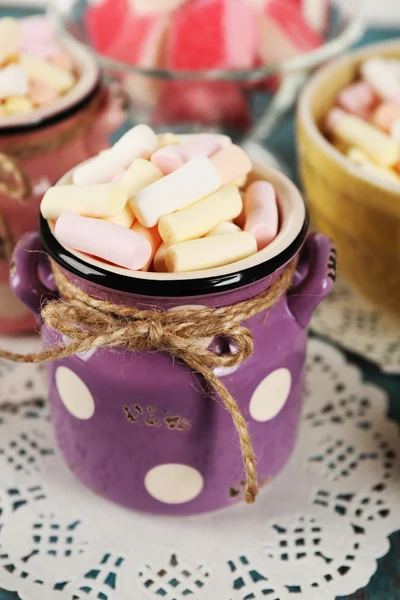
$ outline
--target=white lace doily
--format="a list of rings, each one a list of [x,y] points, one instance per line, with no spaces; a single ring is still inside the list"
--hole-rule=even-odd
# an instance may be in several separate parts
[[[364,357],[378,365],[385,373],[400,374],[400,322],[393,319],[388,315],[369,303],[350,288],[343,280],[338,280],[332,293],[315,311],[311,325],[313,330],[339,344],[343,347]]]
[[[228,509],[199,517],[167,518],[135,513],[112,504],[82,486],[67,469],[57,452],[46,407],[25,406],[17,411],[8,409],[0,414],[0,587],[18,592],[23,600],[158,600],[183,600],[188,597],[198,600],[303,600],[332,600],[337,596],[350,594],[367,584],[377,565],[375,561],[389,550],[388,536],[400,527],[399,499],[400,495],[400,446],[396,425],[386,418],[387,400],[382,390],[362,382],[358,369],[346,363],[341,353],[323,342],[314,339],[309,343],[307,390],[300,439],[290,464],[278,478],[263,490],[255,506],[239,504]],[[41,400],[45,395],[43,375],[38,368],[1,364],[0,401]]]

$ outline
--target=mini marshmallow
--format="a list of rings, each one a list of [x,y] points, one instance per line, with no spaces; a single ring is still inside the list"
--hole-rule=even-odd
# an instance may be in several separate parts
[[[400,121],[397,121],[392,127],[391,132],[390,132],[393,139],[399,143],[400,145]]]
[[[31,101],[27,97],[23,96],[9,96],[6,100],[3,106],[4,112],[7,115],[12,115],[18,113],[22,113],[29,112],[33,109],[33,105]]]
[[[75,77],[69,73],[37,57],[25,54],[21,54],[20,59],[20,63],[22,68],[25,72],[29,79],[40,81],[52,85],[61,95],[71,89],[75,83]]]
[[[157,135],[158,149],[160,149],[166,146],[173,146],[178,145],[181,143],[179,139],[175,134],[168,132],[166,133]]]
[[[153,270],[156,272],[167,272],[167,268],[165,262],[165,256],[168,249],[168,246],[164,243],[162,243],[159,247],[155,254],[153,261]]]
[[[222,222],[237,217],[242,211],[243,205],[241,196],[237,188],[233,186],[229,186],[221,189],[184,209],[180,211],[162,217],[159,222],[159,232],[164,242],[169,245],[201,237]]]
[[[207,237],[218,235],[221,235],[240,232],[241,228],[237,225],[230,221],[224,221],[215,227],[205,235]]]
[[[55,186],[50,188],[45,194],[41,203],[41,212],[44,218],[49,219],[56,219],[64,212],[74,212],[85,216],[96,217],[115,217],[120,214],[123,210],[128,198],[126,191],[122,186],[116,183],[108,183],[88,186],[69,185]]]
[[[148,271],[150,267],[156,252],[160,246],[162,241],[157,227],[149,228],[143,227],[140,223],[136,222],[130,229],[140,235],[150,243],[151,247],[151,254],[148,260],[144,266],[140,270],[144,271]]]
[[[400,177],[395,172],[391,170],[376,164],[370,159],[367,155],[357,148],[352,148],[347,152],[347,157],[353,162],[362,168],[362,169],[370,174],[394,183],[400,183]]]
[[[263,181],[256,181],[250,185],[246,191],[244,203],[245,223],[244,230],[252,233],[256,236],[258,251],[264,249],[276,236],[278,232],[279,222],[279,217],[275,191],[273,186],[269,182]]]
[[[161,171],[154,165],[145,159],[137,158],[134,159],[129,167],[119,180],[119,182],[126,190],[129,197],[133,197],[138,192],[142,189],[147,187],[162,177]]]
[[[56,66],[61,69],[68,72],[73,72],[75,67],[73,59],[69,54],[57,48],[56,52],[52,54],[51,58],[51,62]]]
[[[400,104],[393,102],[386,101],[380,104],[373,114],[371,118],[371,122],[385,132],[390,134],[393,127],[396,122],[400,120]]]
[[[230,182],[230,185],[233,185],[239,188],[243,188],[246,184],[248,179],[247,175],[243,175]]]
[[[210,160],[217,169],[220,176],[222,185],[233,182],[237,178],[247,174],[251,171],[252,167],[251,161],[247,154],[238,146],[233,144],[227,146],[212,156]]]
[[[337,102],[340,107],[350,113],[366,119],[368,118],[372,110],[377,106],[379,99],[370,85],[365,81],[359,81],[343,89],[337,96]]]
[[[127,132],[109,149],[103,152],[76,168],[73,174],[73,183],[82,185],[89,184],[101,183],[109,181],[121,170],[127,168],[135,158],[149,158],[153,152],[157,149],[157,137],[151,128],[146,125],[138,125]]]
[[[49,84],[43,82],[35,81],[31,81],[29,87],[29,96],[33,104],[40,106],[47,104],[54,101],[58,98],[58,94],[56,89]]]
[[[188,162],[182,167],[138,192],[130,201],[134,214],[141,224],[147,227],[152,227],[156,225],[161,217],[174,212],[192,204],[217,190],[221,185],[221,178],[217,169],[208,157],[197,157]]]
[[[131,228],[135,220],[135,216],[128,202],[124,207],[121,213],[116,216],[112,217],[106,217],[106,220],[110,222],[129,229]]]
[[[202,270],[230,264],[253,255],[257,252],[257,243],[254,235],[249,232],[241,232],[208,237],[188,241],[176,244],[168,248],[165,257],[166,266],[169,272],[184,272]]]
[[[228,145],[230,145],[230,137],[216,134],[198,134],[178,145],[171,146],[167,146],[156,151],[151,158],[151,162],[157,166],[164,174],[169,174],[182,166],[191,159],[200,156],[205,156],[209,157]]]
[[[353,115],[348,114],[340,109],[334,109],[330,111],[327,120],[327,129],[337,138],[341,141],[351,146],[355,146],[367,154],[375,161],[383,166],[389,167],[399,162],[400,158],[400,145],[392,138],[372,125]]]
[[[387,100],[393,100],[400,103],[400,79],[387,62],[386,60],[379,58],[373,58],[364,62],[361,67],[361,73],[364,78],[382,99]]]
[[[54,40],[54,33],[49,20],[46,16],[38,15],[34,15],[23,18],[19,22],[22,40],[26,38],[40,42],[49,42]]]
[[[16,53],[20,39],[21,32],[19,23],[16,19],[10,18],[2,18],[0,21],[0,64],[2,64],[7,58]]]
[[[17,64],[12,64],[0,70],[0,100],[11,96],[22,96],[28,93],[28,79],[23,69]]]
[[[116,265],[133,270],[140,270],[150,258],[152,250],[149,241],[134,231],[103,220],[85,217],[72,212],[65,212],[58,218],[55,228],[55,237],[63,244],[68,247],[105,260]]]

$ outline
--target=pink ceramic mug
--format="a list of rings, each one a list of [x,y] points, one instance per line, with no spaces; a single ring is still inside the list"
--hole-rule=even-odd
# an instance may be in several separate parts
[[[39,205],[44,192],[72,167],[107,147],[109,135],[124,122],[124,114],[120,98],[102,86],[99,69],[91,55],[76,42],[63,42],[67,50],[74,56],[80,75],[79,81],[70,92],[49,105],[29,113],[0,118],[0,333],[15,333],[31,329],[34,325],[34,320],[29,312],[12,293],[8,283],[9,262],[14,245],[23,233],[37,229]]]

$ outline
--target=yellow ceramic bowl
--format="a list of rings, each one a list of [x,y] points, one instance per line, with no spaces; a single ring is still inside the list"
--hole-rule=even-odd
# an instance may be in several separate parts
[[[309,203],[311,218],[316,229],[329,235],[336,243],[339,255],[339,268],[348,281],[372,302],[400,316],[400,185],[382,180],[363,171],[350,161],[325,139],[320,128],[339,91],[357,78],[359,64],[369,57],[376,56],[400,58],[400,42],[392,42],[374,45],[350,54],[326,66],[311,79],[300,98],[297,117],[299,159],[301,175]]]

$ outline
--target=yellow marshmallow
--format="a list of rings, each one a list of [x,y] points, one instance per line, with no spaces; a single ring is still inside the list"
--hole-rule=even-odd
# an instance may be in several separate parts
[[[6,100],[3,106],[4,114],[11,115],[17,113],[29,112],[33,109],[33,105],[31,101],[27,97],[23,96],[9,96]]]
[[[243,205],[241,196],[239,190],[234,186],[226,186],[182,210],[161,217],[159,224],[159,232],[164,242],[169,245],[201,237],[218,225],[223,221],[227,221],[236,217],[241,213]]]
[[[217,267],[229,264],[248,257],[257,252],[257,243],[254,234],[247,232],[234,233],[203,238],[184,242],[176,244],[168,248],[165,257],[166,265],[169,272],[179,272],[194,271]]]
[[[49,219],[57,219],[63,212],[74,212],[86,217],[117,217],[123,210],[128,199],[126,191],[123,187],[116,183],[105,183],[107,184],[83,185],[64,185],[51,187],[45,194],[41,203],[41,212],[44,218]]]
[[[389,167],[394,165],[400,161],[400,144],[388,135],[372,125],[356,116],[345,113],[337,108],[330,112],[334,115],[332,121],[332,129],[335,136],[340,141],[360,149],[378,163],[384,166]]]
[[[162,243],[159,247],[155,254],[153,261],[153,270],[156,272],[167,272],[167,268],[165,262],[165,256],[168,249],[168,246],[164,243]]]
[[[74,86],[75,82],[75,77],[69,72],[63,70],[56,66],[37,57],[24,54],[22,54],[20,58],[20,63],[27,76],[31,79],[49,84],[61,94],[66,92]]]
[[[158,150],[159,149],[166,146],[175,145],[180,145],[180,141],[179,138],[172,133],[163,133],[165,134],[161,134],[157,135],[158,146]]]
[[[347,157],[353,162],[358,165],[364,170],[377,177],[382,178],[388,181],[395,183],[400,184],[400,176],[393,171],[389,169],[376,164],[364,153],[360,150],[356,148],[352,148],[347,152]]]
[[[218,235],[221,235],[240,232],[241,228],[237,225],[233,223],[230,221],[224,221],[218,225],[206,234],[206,238],[207,237]]]
[[[119,182],[119,184],[128,192],[128,197],[132,197],[139,191],[153,183],[162,177],[162,172],[154,165],[150,161],[140,158],[135,158]]]
[[[0,64],[4,63],[9,58],[16,54],[20,38],[20,26],[17,20],[12,18],[4,18],[0,20]]]
[[[123,209],[121,213],[114,217],[106,217],[106,220],[126,228],[130,229],[134,222],[135,218],[132,210],[127,202]]]
[[[239,177],[232,181],[229,185],[233,185],[239,187],[237,188],[242,188],[246,185],[248,177],[246,174]]]

